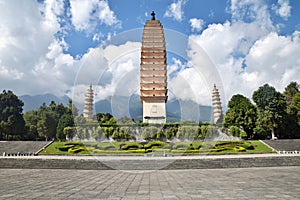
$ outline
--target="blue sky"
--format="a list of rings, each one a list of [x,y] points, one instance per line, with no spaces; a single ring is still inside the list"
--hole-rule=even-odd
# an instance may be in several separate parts
[[[211,0],[207,1],[191,0],[131,0],[127,1],[115,0],[106,1],[102,0],[32,0],[20,1],[0,0],[0,80],[1,90],[10,89],[18,95],[28,94],[32,95],[50,93],[59,96],[67,95],[77,102],[82,103],[85,92],[89,85],[93,83],[96,94],[96,101],[116,95],[130,96],[139,92],[139,65],[142,30],[146,20],[150,20],[150,13],[155,10],[156,18],[164,25],[167,45],[168,79],[169,99],[173,98],[196,101],[201,104],[211,105],[211,92],[214,82],[219,87],[224,105],[230,99],[233,94],[239,93],[251,98],[252,92],[265,83],[273,85],[277,90],[282,91],[292,81],[300,82],[300,1],[296,0]]]

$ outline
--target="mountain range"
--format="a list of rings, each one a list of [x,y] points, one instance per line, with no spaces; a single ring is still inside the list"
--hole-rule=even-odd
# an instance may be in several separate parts
[[[140,101],[139,95],[135,94],[130,97],[120,96],[112,96],[106,99],[95,102],[94,109],[96,113],[111,113],[114,117],[119,118],[125,116],[132,118],[137,122],[142,120],[142,104]],[[191,121],[211,122],[212,116],[212,106],[204,106],[190,100],[183,100],[173,99],[167,101],[166,105],[167,113],[167,122]],[[62,103],[67,106],[70,97],[65,96],[61,97],[58,97],[52,94],[44,94],[42,95],[34,95],[36,96],[24,95],[19,97],[24,103],[23,111],[36,110],[44,103],[48,106],[52,100],[57,103]],[[83,107],[85,105],[75,103],[77,108],[79,109],[79,113],[82,113]]]

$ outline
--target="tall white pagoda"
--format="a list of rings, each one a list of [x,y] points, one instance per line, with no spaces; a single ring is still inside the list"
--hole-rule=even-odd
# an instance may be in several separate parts
[[[140,73],[140,98],[143,105],[143,122],[152,123],[157,123],[159,124],[166,123],[166,112],[167,90],[167,75],[166,52],[166,48],[165,43],[164,32],[163,27],[159,20],[155,20],[155,13],[151,12],[152,19],[146,21],[144,28],[142,40],[141,56]]]
[[[93,118],[93,101],[94,95],[92,87],[92,85],[90,85],[90,86],[86,93],[85,98],[85,103],[83,113],[84,118],[86,118],[88,120],[92,120]]]
[[[217,90],[216,86],[215,84],[212,92],[212,97],[213,113],[213,122],[214,124],[221,123],[223,119],[223,116],[221,102],[220,95],[218,89]]]

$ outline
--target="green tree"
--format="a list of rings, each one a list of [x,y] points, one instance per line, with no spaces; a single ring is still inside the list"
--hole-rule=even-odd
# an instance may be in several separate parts
[[[248,137],[250,137],[253,133],[253,129],[255,128],[255,124],[257,119],[257,111],[255,106],[251,103],[249,99],[240,94],[237,94],[232,96],[232,97],[228,103],[228,111],[226,112],[225,119],[225,124],[224,122],[225,127],[236,126],[242,129],[247,133]]]
[[[146,140],[150,140],[155,139],[157,138],[157,134],[159,130],[158,128],[154,126],[149,126],[151,127],[147,127],[143,130],[142,135],[143,139]]]
[[[76,128],[75,127],[71,127],[67,126],[69,127],[65,127],[63,131],[64,134],[67,139],[72,140],[73,138],[76,134]]]
[[[108,139],[113,135],[114,129],[113,127],[102,127],[103,132],[105,137]]]
[[[73,102],[70,98],[68,104],[68,109],[74,117],[77,117],[78,115],[79,110],[75,105],[74,103],[73,105]]]
[[[80,116],[75,116],[74,123],[75,121],[75,123],[80,125],[81,124],[85,124],[86,123],[86,119],[82,116],[84,115],[78,115]]]
[[[299,92],[294,95],[290,104],[287,108],[287,113],[288,115],[286,119],[285,118],[286,126],[284,127],[285,131],[286,131],[284,136],[287,138],[300,138],[300,92]]]
[[[49,107],[48,108],[44,102],[40,107],[37,112],[38,118],[39,119],[37,123],[37,130],[40,138],[41,137],[46,139],[44,140],[54,139],[56,134],[56,131],[58,120],[59,119],[57,113],[55,112],[55,108],[56,104],[53,102],[51,102]]]
[[[25,126],[25,121],[24,121],[22,112],[23,110],[23,103],[12,91],[8,91],[4,90],[0,95],[0,139],[20,139],[24,136]],[[11,136],[11,138],[8,137]]]
[[[291,104],[289,108],[288,109],[288,113],[292,115],[296,120],[298,125],[300,125],[300,92],[296,93],[291,102]]]
[[[117,124],[135,124],[135,123],[134,119],[124,116],[124,117],[119,118],[121,119],[117,119]]]
[[[176,127],[171,127],[166,130],[166,134],[165,134],[167,139],[169,139],[169,140],[174,138],[176,135],[178,128]]]
[[[73,117],[69,114],[63,114],[59,120],[58,123],[56,133],[56,138],[61,141],[64,141],[66,139],[66,135],[64,133],[64,128],[68,127],[72,127],[74,126],[74,122]]]
[[[205,138],[209,128],[209,125],[201,125],[200,129],[200,133],[198,137],[200,139],[204,139]]]
[[[180,126],[178,129],[178,131],[176,137],[181,140],[187,139],[185,140],[191,140],[195,139],[198,131],[198,126]]]
[[[102,128],[101,128],[99,125],[93,133],[92,132],[92,137],[96,140],[100,140],[102,138],[103,132]]]
[[[288,107],[291,103],[293,98],[296,94],[300,92],[300,87],[298,83],[296,82],[291,82],[285,89],[284,93],[282,94],[285,96]]]
[[[23,116],[25,123],[26,128],[27,126],[27,130],[26,139],[33,140],[37,140],[39,137],[37,128],[37,124],[39,120],[38,115],[36,110],[30,110],[32,111],[27,111]]]
[[[114,131],[111,137],[112,137],[113,140],[116,140],[123,139],[123,137],[122,139],[118,131],[116,130],[114,130]]]
[[[275,133],[275,129],[283,125],[283,119],[286,115],[286,104],[284,96],[279,92],[276,91],[274,87],[270,86],[267,84],[263,85],[258,90],[253,93],[252,98],[253,100],[256,104],[258,108],[258,117],[256,125],[256,132],[259,131],[263,130],[267,131],[271,131],[272,140],[273,138],[274,140],[276,136]]]
[[[235,126],[230,126],[230,130],[229,130],[231,135],[238,137],[239,137],[240,134],[239,127]]]
[[[101,126],[103,124],[111,125],[116,124],[116,121],[114,117],[109,113],[103,114],[105,113],[97,113],[96,116],[97,120]]]
[[[291,82],[285,89],[284,93],[282,94],[285,96],[287,105],[287,117],[285,117],[284,124],[285,126],[280,129],[284,133],[283,137],[286,138],[300,138],[300,120],[299,116],[300,114],[298,114],[300,109],[300,102],[299,104],[300,98],[299,99],[300,93],[300,88],[299,84],[295,82]]]
[[[120,139],[131,140],[131,139],[135,139],[134,133],[133,132],[131,128],[132,127],[121,127],[119,130]]]

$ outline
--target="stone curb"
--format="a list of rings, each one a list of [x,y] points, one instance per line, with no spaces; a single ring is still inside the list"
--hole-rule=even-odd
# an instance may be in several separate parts
[[[84,157],[75,158],[61,157],[62,158],[48,156],[48,158],[36,156],[37,157],[4,157],[0,158],[0,168],[35,169],[75,169],[98,170],[157,170],[161,169],[165,170],[192,169],[205,169],[228,168],[239,168],[262,167],[296,166],[300,166],[300,155],[277,155],[276,156],[272,155],[268,156],[235,156],[228,157],[224,156],[212,157],[174,158],[166,158],[168,159],[160,158],[131,158],[121,159],[112,158],[114,159],[91,157],[92,158]]]

